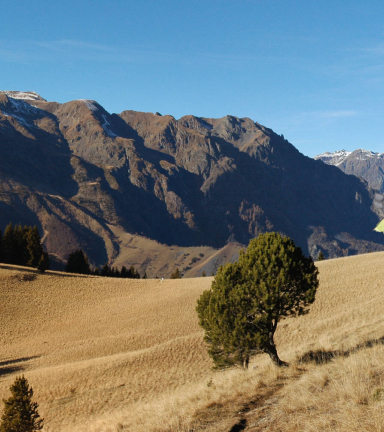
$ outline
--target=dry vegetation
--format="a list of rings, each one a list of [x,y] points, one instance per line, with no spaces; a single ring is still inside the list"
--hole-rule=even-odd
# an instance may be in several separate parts
[[[219,266],[229,261],[234,261],[238,259],[240,249],[245,247],[238,243],[230,242],[220,249],[216,249],[207,246],[191,247],[170,246],[158,243],[154,240],[144,237],[128,233],[119,227],[114,225],[107,225],[118,240],[119,246],[119,253],[114,259],[112,265],[121,268],[124,264],[128,269],[132,264],[139,272],[142,276],[145,271],[150,278],[160,277],[168,278],[177,268],[186,278],[201,276],[204,271],[207,276],[215,274]]]
[[[203,290],[209,288],[212,278],[203,278],[160,281],[67,276],[53,273],[43,275],[10,266],[0,269],[1,309],[0,398],[8,396],[8,389],[16,375],[24,374],[34,389],[40,413],[45,419],[45,430],[58,432],[103,431],[238,431],[384,431],[383,413],[384,407],[384,327],[383,303],[384,252],[320,262],[320,286],[316,300],[309,314],[299,318],[282,321],[277,334],[277,346],[282,359],[290,361],[291,367],[276,369],[264,355],[255,357],[247,373],[237,369],[213,373],[203,342],[195,311],[196,300]]]

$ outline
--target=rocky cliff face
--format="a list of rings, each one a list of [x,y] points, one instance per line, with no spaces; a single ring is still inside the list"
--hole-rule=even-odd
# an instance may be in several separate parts
[[[316,257],[321,249],[329,256],[346,255],[371,250],[384,250],[384,237],[372,231],[379,220],[381,210],[372,206],[373,195],[363,182],[321,162],[303,156],[286,140],[269,129],[247,118],[240,119],[232,116],[214,119],[185,116],[178,120],[168,115],[125,111],[120,114],[110,114],[95,101],[79,100],[61,104],[46,101],[36,94],[2,92],[0,99],[0,229],[9,222],[35,224],[45,233],[44,242],[49,252],[64,260],[75,247],[83,248],[94,263],[101,264],[107,260],[121,262],[123,242],[116,232],[135,234],[168,245],[196,247],[201,245],[220,248],[231,242],[246,243],[263,231],[275,230],[292,237],[305,251]]]
[[[384,153],[377,153],[367,150],[359,149],[352,152],[348,152],[343,150],[332,153],[327,152],[317,156],[313,159],[321,160],[327,164],[336,166],[347,174],[351,174],[362,178],[367,181],[368,185],[382,194],[384,191]]]

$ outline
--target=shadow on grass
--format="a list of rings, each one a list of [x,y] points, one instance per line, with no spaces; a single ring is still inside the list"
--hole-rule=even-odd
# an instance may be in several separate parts
[[[245,430],[247,426],[247,420],[245,419],[243,419],[241,420],[231,428],[229,432],[239,432]]]
[[[24,362],[35,359],[41,357],[39,356],[32,356],[28,357],[25,357],[16,359],[12,359],[3,361],[0,362],[0,367],[19,363]]]
[[[15,372],[17,372],[25,370],[25,368],[21,363],[37,358],[41,357],[39,356],[32,356],[30,357],[26,357],[15,359],[8,360],[0,362],[0,377],[11,374]]]
[[[354,347],[347,350],[326,350],[320,349],[315,351],[311,350],[307,352],[303,355],[298,358],[298,363],[315,363],[319,365],[324,364],[331,362],[334,358],[343,357],[347,357],[352,354],[364,348],[370,348],[374,346],[380,345],[384,345],[384,336],[380,338],[368,340],[363,343],[359,344]]]
[[[20,366],[12,366],[8,367],[0,367],[0,377],[2,377],[6,375],[12,374],[12,373],[24,370],[24,368]]]

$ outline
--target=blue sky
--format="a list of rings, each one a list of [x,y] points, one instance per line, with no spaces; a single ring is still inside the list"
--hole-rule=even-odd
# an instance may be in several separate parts
[[[83,98],[96,100],[110,112],[120,112],[126,109],[170,114],[177,118],[189,114],[205,117],[221,117],[228,114],[251,118],[283,135],[303,153],[310,156],[326,151],[363,148],[384,153],[384,1],[336,1],[224,0],[142,0],[78,1],[14,0],[1,3],[0,52],[0,88],[4,90],[34,90],[49,100],[61,102]]]

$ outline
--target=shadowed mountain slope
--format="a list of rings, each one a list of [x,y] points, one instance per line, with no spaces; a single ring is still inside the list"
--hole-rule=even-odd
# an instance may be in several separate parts
[[[0,98],[0,228],[9,222],[35,224],[44,232],[44,242],[49,252],[64,260],[72,249],[80,247],[86,251],[92,262],[99,265],[106,261],[139,265],[141,272],[149,268],[151,259],[127,246],[124,235],[129,234],[165,245],[182,248],[210,247],[203,254],[215,256],[214,248],[222,248],[228,243],[247,244],[250,239],[265,231],[278,231],[292,237],[306,252],[316,257],[321,249],[331,257],[384,249],[384,237],[372,231],[381,218],[381,209],[372,210],[373,195],[365,183],[334,168],[304,156],[281,136],[247,118],[240,119],[232,116],[214,119],[185,116],[178,120],[168,115],[124,111],[120,115],[110,114],[95,101],[79,100],[61,104],[46,101],[34,93],[3,93]],[[170,264],[159,277],[169,275],[175,267]],[[154,276],[165,264],[160,264],[151,270]],[[195,261],[184,273],[201,264]],[[207,270],[216,266],[207,263]]]

